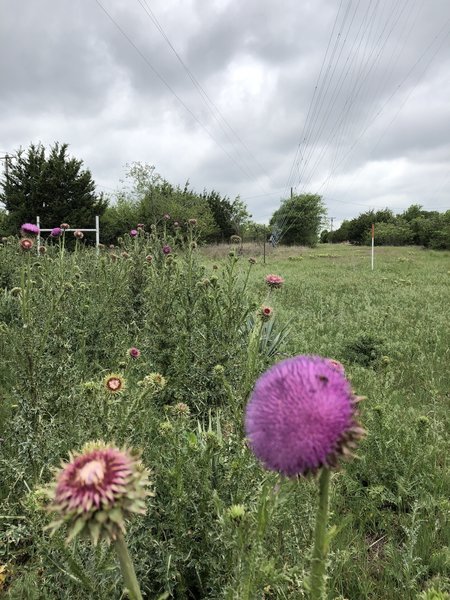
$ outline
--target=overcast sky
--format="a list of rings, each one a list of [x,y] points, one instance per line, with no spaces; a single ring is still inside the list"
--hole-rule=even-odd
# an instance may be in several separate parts
[[[99,190],[110,193],[121,186],[128,162],[149,162],[169,182],[183,186],[187,179],[195,190],[214,189],[232,199],[238,194],[245,200],[256,221],[266,222],[290,190],[323,194],[328,213],[337,223],[370,208],[391,207],[396,213],[416,202],[428,209],[450,209],[450,0],[0,0],[0,156],[39,141],[47,146],[56,141],[69,143],[70,151],[91,170]]]

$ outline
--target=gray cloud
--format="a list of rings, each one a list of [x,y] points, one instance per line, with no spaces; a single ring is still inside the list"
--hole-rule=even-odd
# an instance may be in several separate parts
[[[330,213],[337,218],[350,218],[366,206],[400,208],[416,201],[430,208],[448,208],[450,148],[450,83],[450,11],[447,0],[402,0],[397,3],[344,0],[340,14],[335,0],[271,2],[267,0],[194,0],[190,3],[136,0],[99,0],[121,31],[96,2],[74,3],[67,0],[25,0],[0,5],[0,50],[7,59],[1,62],[0,148],[11,151],[39,140],[48,145],[56,140],[70,143],[71,152],[84,160],[99,185],[115,189],[124,174],[124,165],[135,160],[153,163],[161,174],[175,184],[190,180],[194,189],[213,188],[226,195],[246,197],[255,220],[267,220],[291,184],[298,191],[322,192]],[[206,103],[150,18],[150,9],[214,106]],[[328,62],[323,62],[328,45]]]

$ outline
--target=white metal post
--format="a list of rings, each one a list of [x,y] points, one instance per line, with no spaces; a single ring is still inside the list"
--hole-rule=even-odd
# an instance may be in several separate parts
[[[41,243],[40,236],[40,218],[38,215],[36,218],[36,224],[39,229],[39,231],[37,235],[37,254],[39,257],[40,253],[40,247]]]
[[[96,238],[96,251],[98,256],[100,250],[99,246],[100,242],[100,234],[99,221],[99,217],[97,214],[95,217]]]
[[[374,269],[374,224],[372,224],[372,228],[371,247],[371,266],[372,272]]]

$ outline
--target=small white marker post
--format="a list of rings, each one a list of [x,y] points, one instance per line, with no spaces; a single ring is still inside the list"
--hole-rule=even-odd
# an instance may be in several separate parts
[[[372,224],[371,237],[371,269],[373,272],[374,268],[374,224]]]
[[[96,250],[98,256],[100,249],[99,245],[100,243],[100,232],[99,217],[97,214],[95,217],[95,228],[86,229],[76,228],[70,228],[65,230],[65,232],[72,232],[76,231],[87,232],[95,232],[96,236]],[[38,257],[40,254],[40,232],[51,232],[53,228],[41,229],[40,226],[40,218],[38,215],[36,218],[36,224],[39,228],[39,232],[37,235],[37,251]]]

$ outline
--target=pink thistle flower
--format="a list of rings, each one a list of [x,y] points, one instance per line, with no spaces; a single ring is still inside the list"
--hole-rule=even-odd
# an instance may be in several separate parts
[[[107,391],[114,394],[123,391],[125,388],[125,382],[124,378],[117,374],[110,374],[105,377],[104,382],[105,387]]]
[[[57,237],[61,236],[61,235],[63,231],[61,227],[53,227],[50,233],[51,238],[52,237]]]
[[[38,226],[34,224],[30,223],[24,223],[21,227],[21,232],[24,234],[28,234],[37,235],[41,232]]]
[[[273,313],[273,308],[268,306],[267,306],[262,305],[259,311],[259,314],[260,318],[264,321],[268,320],[272,317]]]
[[[71,454],[69,463],[62,463],[61,469],[57,472],[55,481],[47,490],[51,500],[49,511],[57,513],[58,518],[47,527],[55,532],[65,521],[71,525],[68,542],[80,533],[88,534],[96,545],[101,537],[112,541],[125,532],[125,522],[132,514],[146,514],[146,497],[155,495],[148,489],[151,485],[148,479],[149,472],[143,468],[138,456],[134,456],[129,450],[108,446],[101,441],[85,445],[80,453]]]
[[[70,229],[70,225],[67,223],[62,223],[60,226],[61,229],[65,230]]]
[[[267,284],[270,288],[281,288],[284,282],[284,279],[280,276],[274,274],[270,274],[265,277],[265,280]]]
[[[130,236],[133,238],[137,237],[138,233],[139,232],[135,229],[132,229],[130,232]]]
[[[358,422],[356,405],[361,398],[355,396],[345,376],[330,364],[328,359],[314,356],[298,356],[278,363],[263,374],[257,381],[246,409],[245,427],[251,449],[268,469],[280,472],[288,476],[304,475],[315,472],[322,467],[336,467],[339,455],[351,456],[351,450],[356,447],[356,443],[365,433]]]
[[[32,240],[28,238],[24,238],[20,240],[20,248],[21,246],[22,250],[27,251],[31,250],[34,244],[33,240]]]
[[[135,347],[131,347],[128,351],[128,353],[130,357],[135,359],[140,357],[141,353],[139,349]]]
[[[172,251],[171,247],[168,245],[164,245],[162,249],[163,254],[167,255],[171,253]]]
[[[84,237],[84,233],[78,229],[74,231],[74,237],[77,239],[83,239]]]

